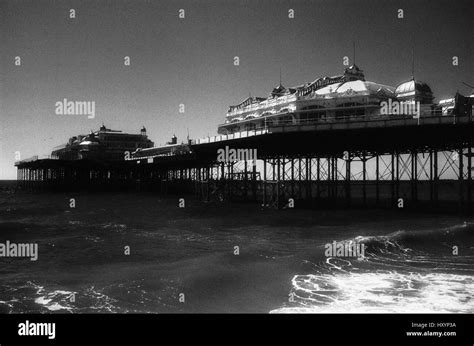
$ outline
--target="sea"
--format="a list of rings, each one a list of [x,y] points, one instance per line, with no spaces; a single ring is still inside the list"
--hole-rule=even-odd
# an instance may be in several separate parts
[[[343,209],[332,210],[268,209],[256,204],[216,202],[203,203],[190,196],[161,196],[151,193],[126,192],[88,193],[30,193],[16,190],[14,181],[1,181],[0,186],[0,242],[38,244],[38,258],[0,257],[0,313],[474,313],[474,221],[472,217],[397,210]],[[327,245],[335,241],[364,243],[365,253],[363,257],[329,257],[326,252]]]

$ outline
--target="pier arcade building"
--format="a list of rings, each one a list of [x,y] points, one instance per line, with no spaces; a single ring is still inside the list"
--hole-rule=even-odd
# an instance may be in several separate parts
[[[431,116],[434,109],[432,89],[426,84],[413,78],[395,87],[390,86],[366,80],[363,72],[356,64],[346,68],[342,75],[319,78],[311,82],[298,86],[287,88],[280,84],[275,87],[267,98],[257,97],[249,97],[237,105],[231,106],[227,113],[225,123],[218,126],[218,133],[224,135],[240,132],[271,128],[272,126],[301,125],[321,122],[365,120],[387,117],[380,113],[381,103],[390,99],[403,102],[420,103],[420,116]]]

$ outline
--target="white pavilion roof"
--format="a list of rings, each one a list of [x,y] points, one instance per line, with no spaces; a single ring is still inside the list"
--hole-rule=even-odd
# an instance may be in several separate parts
[[[390,94],[394,94],[395,88],[393,87],[368,81],[356,80],[342,83],[338,83],[329,85],[315,91],[315,95],[321,95],[321,96],[335,93],[340,94],[345,94],[349,93],[360,94],[366,95],[375,94],[381,91]]]

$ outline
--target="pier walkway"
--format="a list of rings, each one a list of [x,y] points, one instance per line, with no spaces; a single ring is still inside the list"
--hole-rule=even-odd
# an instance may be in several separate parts
[[[290,122],[276,126],[257,128],[255,130],[194,140],[178,146],[179,150],[146,149],[123,161],[59,160],[52,158],[39,158],[17,162],[19,188],[35,190],[40,189],[72,190],[83,189],[140,189],[165,193],[193,193],[206,200],[254,201],[266,206],[283,207],[340,205],[346,207],[428,208],[435,210],[456,210],[472,213],[472,145],[474,134],[473,114],[438,116],[416,118],[395,116],[366,119],[355,118],[326,121],[322,119],[312,122]],[[229,148],[257,150],[257,162],[254,166],[251,161],[218,162],[218,149]]]

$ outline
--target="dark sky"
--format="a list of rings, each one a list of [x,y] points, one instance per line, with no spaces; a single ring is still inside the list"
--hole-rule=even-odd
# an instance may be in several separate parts
[[[111,128],[137,133],[142,125],[146,125],[150,138],[157,144],[165,143],[175,133],[180,141],[186,138],[187,128],[192,138],[214,135],[230,104],[237,104],[250,94],[265,97],[278,82],[280,67],[284,86],[297,85],[323,76],[343,73],[343,56],[352,57],[352,45],[356,42],[356,64],[365,71],[367,80],[395,86],[411,77],[412,43],[415,39],[415,77],[428,83],[438,99],[453,95],[458,90],[466,95],[472,91],[461,83],[473,84],[472,48],[473,18],[472,1],[421,1],[343,1],[339,0],[323,1],[201,1],[102,1],[0,0],[0,103],[0,179],[15,179],[14,154],[18,150],[23,158],[38,154],[49,154],[52,148],[67,141],[69,137],[97,129],[102,123]],[[92,119],[79,115],[55,115],[55,103],[65,98],[76,101],[96,101],[96,117]],[[397,9],[404,9],[405,19],[397,19]],[[21,56],[22,66],[14,66],[14,56]],[[131,67],[124,66],[124,56],[131,56]],[[459,66],[452,67],[452,56],[459,56]],[[76,9],[76,19],[69,19],[70,8]],[[178,19],[179,8],[185,9],[185,19]],[[295,19],[288,19],[289,8],[295,9]],[[233,66],[234,55],[240,57],[240,66]],[[180,114],[177,108],[183,102],[186,113]]]

